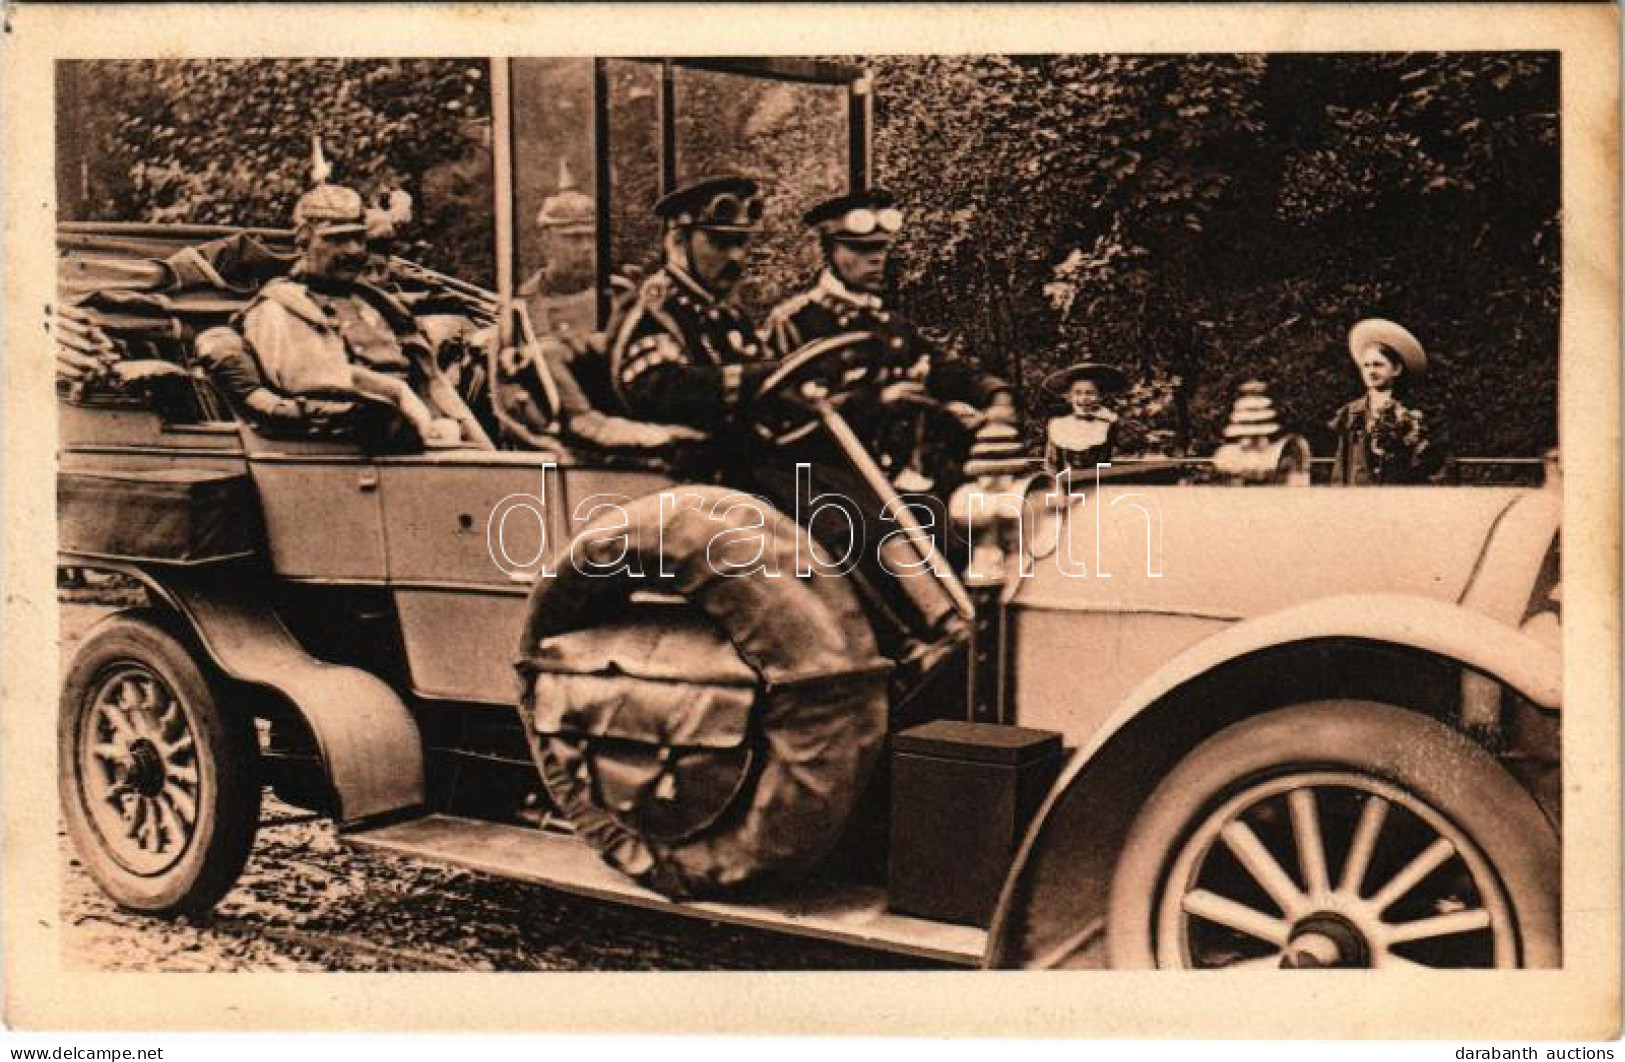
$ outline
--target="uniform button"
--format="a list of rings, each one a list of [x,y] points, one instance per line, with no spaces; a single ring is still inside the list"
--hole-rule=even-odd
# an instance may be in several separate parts
[[[885,311],[878,311],[875,316],[876,316],[877,320],[883,323],[889,321],[890,315]]]
[[[905,345],[900,337],[893,336],[888,341],[888,346],[894,349],[900,349]]]
[[[707,319],[713,322],[720,320],[720,312],[714,308],[709,310],[706,315]]]

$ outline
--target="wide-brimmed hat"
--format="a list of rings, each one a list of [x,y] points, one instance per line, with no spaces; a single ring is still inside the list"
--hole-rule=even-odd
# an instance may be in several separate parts
[[[1362,351],[1373,345],[1379,346],[1401,362],[1407,374],[1418,377],[1425,375],[1427,368],[1427,355],[1422,345],[1412,333],[1396,323],[1383,319],[1372,318],[1360,321],[1350,330],[1348,344],[1350,354],[1357,362]]]
[[[1115,392],[1124,390],[1127,386],[1127,377],[1119,368],[1108,364],[1092,362],[1080,362],[1052,373],[1045,378],[1042,385],[1043,389],[1053,394],[1063,396],[1072,383],[1080,379],[1094,380],[1102,392]]]

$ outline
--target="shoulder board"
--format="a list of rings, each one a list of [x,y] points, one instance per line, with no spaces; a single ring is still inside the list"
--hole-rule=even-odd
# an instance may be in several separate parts
[[[814,299],[816,292],[812,290],[807,290],[789,296],[774,307],[768,315],[768,322],[792,317],[806,307]]]

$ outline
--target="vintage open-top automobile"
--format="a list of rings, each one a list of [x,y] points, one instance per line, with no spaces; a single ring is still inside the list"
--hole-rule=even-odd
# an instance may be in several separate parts
[[[64,676],[58,753],[65,824],[88,871],[119,904],[160,915],[208,908],[234,885],[257,829],[261,787],[331,816],[347,840],[626,903],[971,965],[1021,967],[1559,966],[1559,492],[1554,468],[1542,487],[1309,487],[1285,440],[1250,470],[1259,486],[1178,484],[1164,467],[1134,466],[1071,484],[990,465],[961,489],[1015,506],[957,504],[977,554],[934,559],[922,578],[955,604],[963,632],[925,655],[886,656],[853,579],[790,570],[807,528],[759,499],[751,523],[699,440],[601,408],[583,432],[550,403],[562,372],[496,297],[421,269],[405,272],[413,304],[507,335],[463,349],[487,375],[481,413],[512,449],[412,446],[384,409],[355,396],[318,425],[271,421],[221,396],[191,339],[230,318],[253,293],[218,274],[188,288],[171,264],[232,239],[285,250],[285,233],[113,225],[62,226],[59,564],[123,574],[147,590],[148,604],[108,616],[87,636]],[[747,404],[743,424],[766,462],[818,432],[878,494],[893,490],[840,415],[842,395],[873,387],[871,345],[852,335],[806,347]],[[543,431],[506,421],[504,358],[528,350]],[[730,558],[764,535],[777,575]]]

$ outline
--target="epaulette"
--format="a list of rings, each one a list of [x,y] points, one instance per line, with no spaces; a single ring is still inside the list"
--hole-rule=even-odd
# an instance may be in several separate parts
[[[789,297],[781,302],[770,311],[767,321],[769,325],[776,321],[792,317],[813,301],[816,293],[810,290],[800,292]]]
[[[806,300],[813,302],[825,309],[838,313],[844,309],[849,310],[858,308],[853,304],[827,291],[820,288],[805,293]]]

